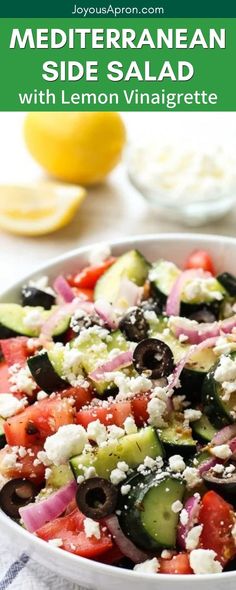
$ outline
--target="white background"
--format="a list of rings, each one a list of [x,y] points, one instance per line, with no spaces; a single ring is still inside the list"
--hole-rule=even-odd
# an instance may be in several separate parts
[[[157,211],[153,214],[143,201],[141,196],[130,186],[126,177],[124,165],[120,165],[110,176],[106,183],[98,188],[90,190],[86,199],[72,223],[65,228],[53,234],[39,238],[26,238],[11,235],[0,231],[0,244],[1,260],[0,287],[1,291],[50,258],[83,244],[107,240],[121,236],[142,233],[166,231],[188,231],[185,226],[162,219]],[[236,113],[131,113],[123,115],[127,126],[129,138],[136,142],[146,133],[151,134],[158,142],[165,141],[167,137],[174,138],[181,143],[188,134],[195,140],[230,144],[233,150],[236,143]],[[0,113],[0,184],[33,181],[43,177],[43,173],[27,152],[23,142],[22,127],[24,113]],[[236,235],[236,211],[224,219],[196,230],[205,232]]]

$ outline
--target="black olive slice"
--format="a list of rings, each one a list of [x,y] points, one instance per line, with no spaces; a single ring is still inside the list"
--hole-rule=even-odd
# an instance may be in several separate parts
[[[117,505],[118,491],[116,487],[111,483],[103,478],[95,477],[84,481],[79,486],[76,495],[76,501],[79,508],[84,515],[95,520],[98,520],[112,514],[115,510]]]
[[[225,567],[224,568],[224,572],[233,571],[235,572],[236,568],[236,558],[233,559],[227,563]]]
[[[135,564],[132,560],[127,557],[124,557],[121,559],[116,563],[115,564],[116,567],[125,569],[132,570],[133,569]]]
[[[133,307],[121,320],[119,324],[119,328],[125,335],[128,340],[135,342],[139,342],[144,339],[148,336],[149,325],[147,321],[144,316],[143,310],[137,307]]]
[[[219,283],[223,286],[230,296],[234,297],[236,294],[236,277],[230,273],[226,272],[223,273],[217,276],[217,279]]]
[[[87,329],[96,325],[104,327],[106,325],[105,324],[98,315],[94,314],[92,315],[84,314],[83,316],[78,318],[74,317],[72,317],[70,324],[70,326],[76,334],[79,334],[83,329]]]
[[[174,361],[172,352],[167,344],[155,338],[148,338],[141,341],[136,347],[133,354],[133,360],[136,370],[140,373],[147,371],[151,371],[150,377],[153,379],[160,379],[158,378],[166,377],[173,372],[174,366]]]
[[[19,509],[33,501],[37,493],[36,488],[31,481],[24,479],[18,478],[9,481],[4,485],[0,492],[0,506],[3,511],[9,516],[14,519],[19,519]]]
[[[42,290],[32,286],[23,286],[21,295],[22,299],[22,306],[42,306],[45,310],[50,310],[53,305],[54,305],[56,300],[54,295]]]
[[[217,492],[226,499],[231,501],[235,506],[236,502],[236,470],[234,471],[226,477],[225,477],[220,474],[216,474],[212,469],[202,474],[203,479],[206,487]]]
[[[216,321],[216,316],[210,311],[206,308],[203,308],[199,310],[192,313],[189,317],[190,320],[194,320],[198,322],[199,323],[212,323]]]

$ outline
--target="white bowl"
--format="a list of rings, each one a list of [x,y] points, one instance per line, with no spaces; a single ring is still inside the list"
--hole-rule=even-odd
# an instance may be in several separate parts
[[[101,564],[67,553],[62,550],[49,545],[23,529],[0,511],[0,530],[13,545],[17,545],[34,559],[63,577],[68,579],[87,588],[99,590],[128,590],[143,590],[144,586],[150,590],[173,590],[174,585],[176,590],[188,590],[190,585],[199,590],[222,590],[227,587],[227,590],[235,590],[236,580],[236,572],[229,572],[221,574],[196,576],[184,576],[157,574],[142,574]],[[140,249],[147,258],[152,261],[159,257],[164,257],[181,265],[192,250],[196,248],[206,249],[212,256],[218,270],[227,270],[235,273],[236,249],[236,239],[216,236],[185,234],[162,234],[156,235],[133,237],[129,239],[116,241],[112,245],[112,250],[115,255],[120,254],[133,247]],[[0,296],[0,301],[18,301],[21,284],[31,279],[46,273],[52,279],[60,272],[70,273],[83,266],[87,261],[87,256],[92,247],[83,247],[58,258],[45,265]]]

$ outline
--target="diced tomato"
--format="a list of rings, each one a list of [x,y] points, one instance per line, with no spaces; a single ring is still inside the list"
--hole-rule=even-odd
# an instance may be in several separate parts
[[[91,406],[87,409],[80,410],[76,415],[76,423],[80,424],[86,428],[90,422],[94,421],[98,419],[102,424],[107,425],[116,425],[122,427],[126,418],[132,415],[131,402],[127,401],[118,402],[106,407],[100,406]]]
[[[107,552],[113,547],[113,542],[104,527],[101,527],[101,539],[96,539],[95,537],[87,538],[84,529],[84,522],[85,516],[76,508],[72,513],[67,516],[58,518],[41,527],[36,533],[38,537],[47,541],[57,538],[62,539],[62,549],[83,557],[92,558]]]
[[[127,417],[132,416],[132,411],[131,402],[129,401],[122,401],[116,403],[112,405],[112,409],[114,424],[122,428]]]
[[[206,251],[202,250],[196,250],[189,256],[187,260],[185,265],[185,269],[202,269],[209,272],[213,275],[215,275],[215,270],[213,262],[211,257]]]
[[[93,407],[88,407],[88,409],[83,409],[78,412],[77,412],[75,420],[76,420],[76,423],[81,425],[85,428],[87,428],[88,424],[94,421],[99,420],[102,424],[107,425],[109,425],[114,424],[113,419],[113,415],[111,411],[106,408],[101,407],[103,406],[95,406]]]
[[[42,447],[33,445],[30,449],[28,449],[24,457],[20,457],[18,453],[17,456],[16,465],[7,467],[6,455],[14,453],[14,449],[10,446],[6,446],[4,449],[0,450],[0,473],[4,476],[8,478],[16,478],[20,477],[30,479],[38,486],[43,481],[45,473],[45,466],[41,463],[38,465],[34,465],[35,460],[39,451],[40,451]]]
[[[97,266],[87,266],[81,271],[75,275],[71,276],[67,279],[71,286],[88,289],[94,289],[96,282],[115,261],[115,257],[111,257]]]
[[[175,555],[170,559],[164,559],[162,558],[158,559],[160,566],[158,573],[183,575],[194,574],[190,566],[189,557],[187,553],[180,553]]]
[[[232,506],[228,503],[219,495],[213,491],[208,491],[203,497],[199,517],[199,523],[204,525],[200,539],[200,546],[205,549],[211,549],[215,551],[217,555],[217,558],[224,567],[236,554],[236,546],[231,532],[235,522],[235,518]]]
[[[134,397],[131,402],[133,415],[137,426],[141,427],[148,422],[149,415],[147,411],[147,406],[150,398],[150,394],[145,394],[143,395]]]
[[[69,388],[64,390],[60,392],[60,396],[63,398],[70,398],[72,397],[75,401],[75,407],[78,412],[82,407],[83,407],[90,403],[93,397],[91,388],[75,387],[71,387]]]
[[[20,366],[24,366],[27,358],[29,356],[29,352],[27,346],[28,338],[22,336],[1,340],[0,341],[1,349],[5,360],[10,367],[15,364],[19,364]]]
[[[3,360],[0,364],[0,393],[8,393],[10,388],[9,377],[10,377],[7,363],[4,361]]]
[[[43,443],[47,437],[56,432],[60,426],[73,423],[74,421],[74,411],[68,399],[63,399],[59,396],[56,397],[44,399],[28,407],[20,413],[12,417],[7,419],[4,425],[5,436],[8,444],[13,445],[21,445],[27,447],[31,447],[32,444],[36,444]]]

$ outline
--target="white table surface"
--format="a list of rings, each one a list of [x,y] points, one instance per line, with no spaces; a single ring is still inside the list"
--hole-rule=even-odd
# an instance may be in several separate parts
[[[44,262],[51,258],[78,246],[104,240],[108,241],[121,236],[155,232],[174,231],[188,231],[187,226],[161,219],[159,212],[152,213],[140,196],[130,185],[126,177],[124,165],[120,165],[110,176],[105,185],[89,190],[87,197],[73,222],[65,228],[48,236],[33,238],[20,237],[0,232],[1,271],[0,276],[0,291],[4,289]],[[217,142],[230,141],[235,145],[236,131],[236,113],[130,113],[124,115],[129,135],[132,139],[139,138],[146,133],[153,133],[158,141],[175,136],[181,143],[188,134],[194,137]],[[28,182],[43,177],[43,173],[26,151],[22,134],[23,113],[0,113],[0,183]],[[229,235],[236,235],[236,208],[224,219],[195,230]]]

